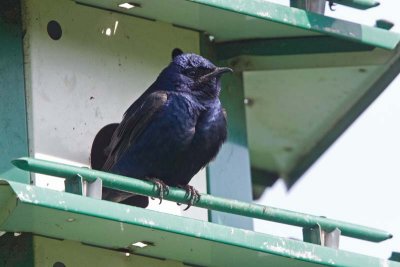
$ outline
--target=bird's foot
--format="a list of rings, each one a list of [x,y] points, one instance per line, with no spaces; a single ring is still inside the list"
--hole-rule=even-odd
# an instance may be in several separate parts
[[[164,196],[169,194],[169,186],[165,184],[162,180],[155,178],[147,178],[145,179],[154,183],[154,184],[157,188],[158,196],[160,200],[159,204],[161,204],[164,197]],[[154,200],[154,198],[152,197],[150,198]]]
[[[200,200],[200,196],[201,196],[199,192],[192,186],[188,185],[178,185],[178,187],[184,189],[186,192],[186,197],[189,197],[189,202],[188,206],[184,209],[184,211],[189,209],[193,204],[198,202]],[[178,205],[181,205],[179,202]]]
[[[329,0],[328,2],[330,10],[333,11],[337,10],[333,8],[335,6],[335,2],[334,4],[333,0]]]

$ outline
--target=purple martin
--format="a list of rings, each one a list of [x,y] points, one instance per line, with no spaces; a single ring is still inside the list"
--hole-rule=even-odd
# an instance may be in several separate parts
[[[101,170],[117,174],[140,179],[153,181],[158,189],[160,202],[164,194],[168,194],[168,186],[177,186],[185,189],[190,199],[189,206],[199,199],[200,195],[192,186],[188,185],[193,176],[216,156],[221,146],[227,137],[227,126],[226,115],[219,98],[221,87],[220,79],[223,73],[232,72],[230,68],[216,66],[208,60],[196,54],[190,53],[184,53],[179,49],[174,49],[172,53],[172,61],[159,75],[154,83],[128,108],[119,124],[114,124],[111,137],[107,141],[108,145],[105,150]],[[138,197],[131,193],[103,188],[103,199],[127,204],[136,205],[129,200]]]

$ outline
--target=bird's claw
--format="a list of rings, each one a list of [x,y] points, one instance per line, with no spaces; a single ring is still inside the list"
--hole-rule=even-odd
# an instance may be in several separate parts
[[[187,185],[181,186],[183,185],[179,185],[178,187],[184,189],[186,192],[185,197],[189,197],[189,201],[188,206],[183,210],[185,211],[189,209],[193,204],[198,202],[200,199],[200,194],[193,186]],[[181,203],[178,203],[178,205],[181,205]]]
[[[153,182],[154,184],[157,188],[158,196],[160,200],[159,204],[161,204],[164,197],[164,196],[169,194],[169,186],[165,184],[162,180],[155,178],[145,178],[149,181]],[[153,200],[156,198],[152,197],[150,198]]]
[[[333,1],[334,0],[329,0],[328,4],[329,2],[329,7],[331,11],[335,11],[337,9],[332,8],[336,5]]]

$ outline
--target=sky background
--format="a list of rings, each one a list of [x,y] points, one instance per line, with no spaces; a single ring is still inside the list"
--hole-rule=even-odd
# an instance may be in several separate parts
[[[324,154],[303,176],[288,193],[283,181],[279,181],[271,188],[266,190],[257,203],[346,221],[389,231],[395,235],[393,239],[379,243],[375,243],[343,237],[340,240],[340,249],[352,251],[387,259],[393,251],[400,252],[400,214],[399,210],[400,196],[399,161],[400,155],[400,127],[399,123],[400,111],[400,75],[392,83],[380,96]],[[373,26],[377,19],[386,19],[396,24],[391,31],[400,32],[400,0],[381,0],[381,5],[366,11],[358,10],[337,5],[333,13],[328,7],[325,15]],[[275,235],[302,239],[301,228],[283,225],[259,220],[255,220],[254,230]],[[289,5],[289,0],[271,0],[271,2]]]

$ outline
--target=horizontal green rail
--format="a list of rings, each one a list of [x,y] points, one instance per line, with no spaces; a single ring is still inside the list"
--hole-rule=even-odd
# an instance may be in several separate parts
[[[255,218],[281,223],[302,227],[312,228],[319,224],[324,231],[331,231],[337,228],[341,230],[341,234],[345,236],[376,242],[382,241],[393,237],[390,233],[381,230],[325,218],[290,211],[276,208],[217,197],[205,194],[201,194],[201,198],[194,206]],[[82,168],[48,161],[30,158],[22,158],[11,161],[15,166],[24,170],[68,179],[80,174],[86,181],[91,182],[98,178],[102,179],[104,186],[109,188],[126,191],[148,196],[157,197],[157,188],[150,182],[132,178],[94,170],[86,168]],[[189,199],[185,191],[177,188],[170,188],[169,194],[165,196],[166,200],[189,204]]]

